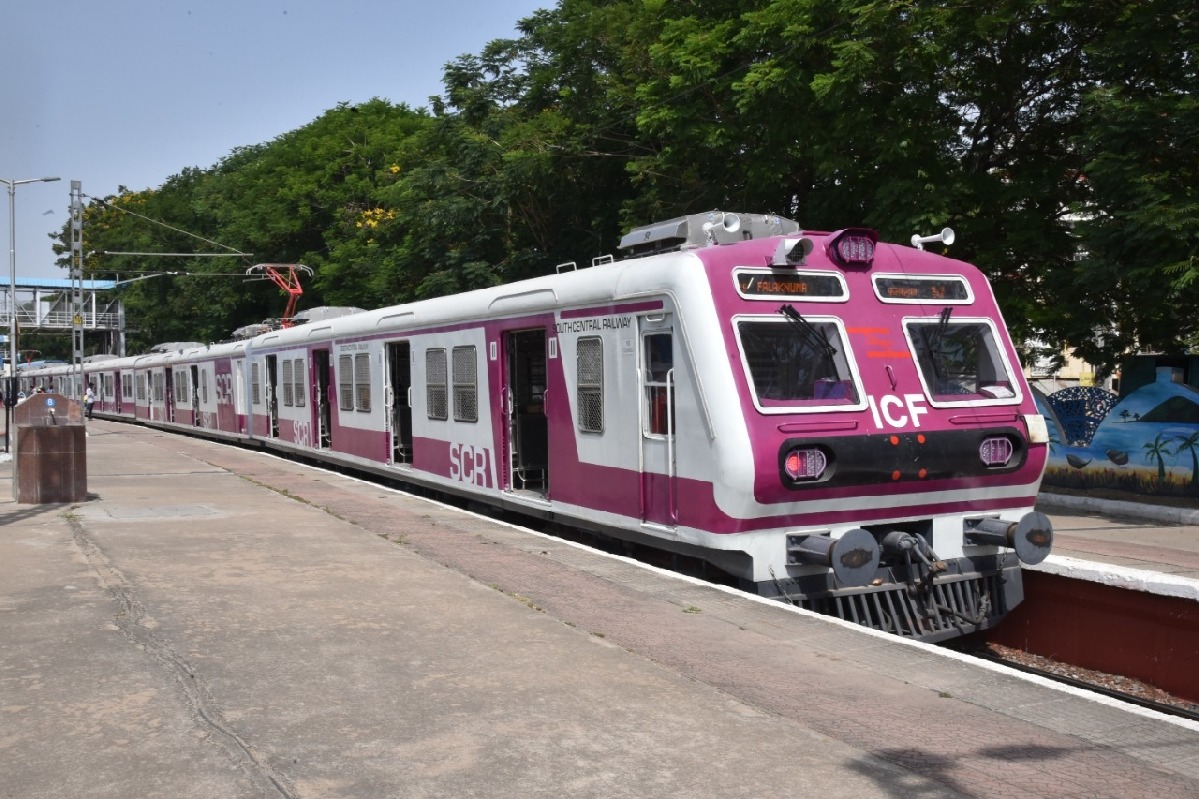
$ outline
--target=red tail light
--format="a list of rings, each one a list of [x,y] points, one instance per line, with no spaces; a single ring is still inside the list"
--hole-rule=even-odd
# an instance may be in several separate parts
[[[819,449],[811,448],[789,450],[784,459],[784,471],[787,477],[793,481],[808,481],[820,479],[826,469],[828,464],[826,455]]]

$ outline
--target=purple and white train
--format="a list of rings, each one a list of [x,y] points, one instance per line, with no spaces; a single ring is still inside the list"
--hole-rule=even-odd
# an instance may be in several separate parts
[[[810,232],[780,217],[712,212],[636,229],[622,239],[623,259],[601,258],[585,269],[563,264],[556,274],[498,287],[312,322],[230,343],[168,346],[151,355],[88,361],[81,379],[96,386],[98,415],[261,446],[358,469],[701,559],[735,577],[747,588],[872,627],[934,642],[993,625],[1022,599],[1020,563],[1038,563],[1051,547],[1052,530],[1034,507],[1049,442],[988,283],[976,268],[916,246],[881,244],[871,229]],[[79,373],[62,365],[23,369],[19,381],[80,397]]]

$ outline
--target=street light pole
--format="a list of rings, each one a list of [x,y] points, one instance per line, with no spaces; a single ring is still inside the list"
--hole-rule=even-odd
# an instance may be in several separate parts
[[[10,275],[9,364],[9,376],[5,393],[6,419],[6,452],[12,437],[12,409],[16,396],[16,369],[18,353],[17,344],[16,264],[15,245],[15,190],[18,185],[33,183],[59,181],[60,177],[44,177],[20,180],[0,178],[0,182],[7,186],[9,202]],[[18,498],[18,474],[17,457],[12,458],[12,495],[15,502]]]

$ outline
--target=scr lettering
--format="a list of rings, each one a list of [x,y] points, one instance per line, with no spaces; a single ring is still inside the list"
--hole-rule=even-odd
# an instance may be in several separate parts
[[[486,488],[492,487],[490,472],[490,466],[491,458],[489,449],[454,443],[450,447],[449,455],[450,459],[449,472],[452,479]]]

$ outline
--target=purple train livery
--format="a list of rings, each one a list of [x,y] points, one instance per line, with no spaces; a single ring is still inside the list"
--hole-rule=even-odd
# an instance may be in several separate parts
[[[715,567],[749,590],[906,637],[935,642],[992,626],[1022,599],[1021,564],[1042,561],[1053,543],[1049,521],[1034,508],[1049,441],[988,282],[975,267],[922,249],[933,237],[913,237],[912,246],[881,243],[872,229],[813,232],[778,216],[711,212],[634,229],[621,240],[622,257],[559,266],[555,274],[464,294],[336,316],[220,344],[174,343],[137,357],[92,357],[81,368],[54,364],[19,371],[24,389],[40,385],[78,396],[87,382],[96,388],[95,414],[285,451],[694,558]]]

